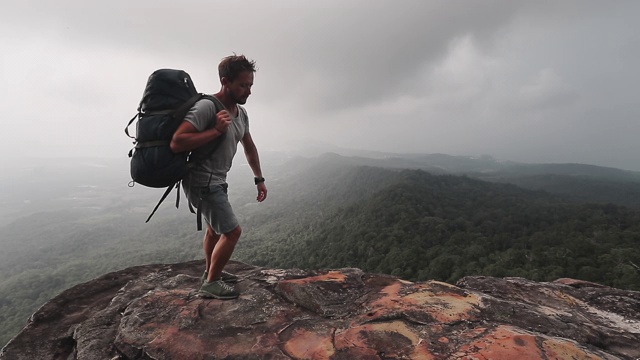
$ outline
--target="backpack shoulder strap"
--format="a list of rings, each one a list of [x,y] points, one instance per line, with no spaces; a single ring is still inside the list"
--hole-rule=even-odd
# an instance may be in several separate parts
[[[225,108],[221,101],[214,96],[210,95],[204,95],[203,94],[202,99],[206,99],[212,101],[214,104],[214,113],[217,114],[217,112],[224,110]],[[211,149],[205,156],[207,157],[211,155],[218,147],[222,141],[222,140],[226,135],[226,133],[222,133],[216,140],[215,144]],[[216,121],[215,117],[213,121]]]
[[[219,99],[212,95],[204,94],[202,94],[202,99],[206,99],[211,101],[215,104],[214,105],[216,112],[226,109],[225,107]]]
[[[245,126],[248,126],[248,114],[245,108],[241,106],[238,106],[240,112],[242,112],[244,116],[243,121]]]
[[[198,101],[205,97],[206,95],[199,93],[193,96],[178,108],[174,111],[172,112],[172,116],[175,120],[176,116],[180,116],[184,117],[184,116],[191,108]]]

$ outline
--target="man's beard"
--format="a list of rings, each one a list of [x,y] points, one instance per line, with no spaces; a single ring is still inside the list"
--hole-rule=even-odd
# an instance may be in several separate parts
[[[246,103],[248,96],[243,98],[237,97],[233,92],[229,91],[229,94],[230,96],[236,104],[244,105]]]
[[[248,97],[240,98],[238,98],[234,96],[234,100],[237,104],[244,105],[246,102]]]

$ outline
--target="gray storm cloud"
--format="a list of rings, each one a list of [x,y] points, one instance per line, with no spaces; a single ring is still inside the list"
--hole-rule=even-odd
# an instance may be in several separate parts
[[[45,145],[49,155],[68,156],[86,152],[100,156],[118,156],[128,145],[121,128],[134,111],[148,73],[159,67],[180,67],[190,72],[201,91],[214,92],[218,86],[215,66],[220,58],[233,52],[245,54],[259,62],[254,93],[247,104],[256,141],[263,148],[286,148],[290,142],[314,142],[392,152],[437,152],[468,155],[491,154],[501,159],[535,162],[582,162],[640,170],[638,137],[638,86],[639,30],[635,20],[640,14],[640,3],[633,1],[540,1],[536,2],[504,1],[271,1],[267,5],[260,1],[135,1],[86,2],[41,0],[3,5],[0,41],[3,84],[0,104],[5,110],[4,126],[14,134],[3,147],[26,146],[36,156]]]

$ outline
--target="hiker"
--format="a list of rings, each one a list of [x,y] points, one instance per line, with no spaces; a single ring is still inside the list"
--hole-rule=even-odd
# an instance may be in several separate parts
[[[233,299],[240,295],[233,285],[239,279],[234,275],[223,271],[233,252],[242,231],[232,209],[228,199],[226,177],[237,149],[238,141],[242,143],[247,161],[255,176],[254,180],[257,187],[257,202],[263,202],[267,196],[267,190],[261,170],[258,152],[249,131],[249,123],[246,110],[242,107],[251,93],[254,78],[255,62],[242,55],[234,55],[223,58],[218,67],[221,89],[213,96],[219,100],[225,109],[216,113],[214,102],[204,99],[198,101],[190,110],[174,134],[170,144],[171,150],[176,153],[191,151],[197,165],[189,170],[183,180],[183,187],[190,203],[195,206],[205,219],[207,227],[203,242],[206,264],[199,293],[204,296],[222,299]],[[211,148],[217,146],[212,153]]]

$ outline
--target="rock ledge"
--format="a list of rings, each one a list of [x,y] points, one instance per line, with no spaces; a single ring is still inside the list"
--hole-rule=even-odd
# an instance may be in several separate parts
[[[108,274],[67,290],[44,305],[30,318],[28,324],[0,353],[2,360],[44,359],[453,359],[640,359],[640,292],[626,291],[570,279],[561,279],[552,283],[538,283],[520,278],[465,277],[454,285],[434,281],[411,283],[391,276],[365,273],[358,269],[310,271],[260,268],[232,261],[226,269],[240,275],[241,298],[227,301],[204,299],[195,294],[204,265],[202,260],[180,264],[139,266]]]

